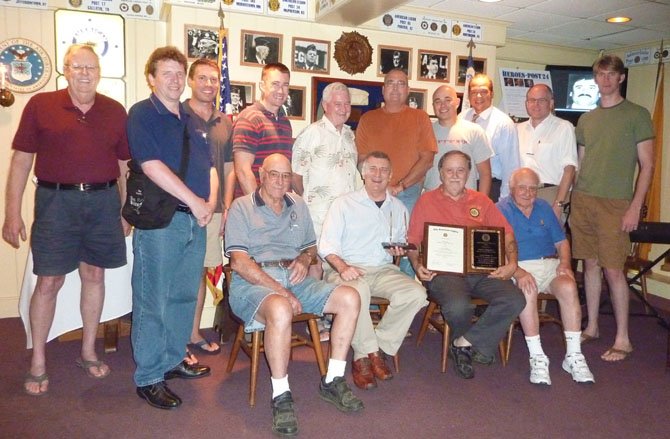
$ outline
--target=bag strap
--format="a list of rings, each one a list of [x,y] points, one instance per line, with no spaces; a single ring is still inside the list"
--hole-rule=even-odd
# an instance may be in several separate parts
[[[180,167],[178,175],[182,181],[185,180],[185,177],[189,162],[190,154],[190,143],[188,131],[188,126],[186,123],[184,127],[183,138],[183,143],[181,155]]]

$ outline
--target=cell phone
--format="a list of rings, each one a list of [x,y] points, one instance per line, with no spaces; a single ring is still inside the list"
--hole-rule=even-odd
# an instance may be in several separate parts
[[[382,245],[383,248],[386,249],[397,247],[401,248],[405,250],[416,250],[417,248],[415,244],[404,242],[383,242]]]

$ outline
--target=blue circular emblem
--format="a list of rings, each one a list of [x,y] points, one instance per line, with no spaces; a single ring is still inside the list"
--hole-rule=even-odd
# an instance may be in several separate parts
[[[37,44],[29,40],[21,38],[12,38],[4,41],[0,43],[0,63],[5,66],[6,73],[6,85],[9,90],[20,93],[31,93],[40,89],[45,86],[51,76],[52,68],[51,60],[45,50]]]

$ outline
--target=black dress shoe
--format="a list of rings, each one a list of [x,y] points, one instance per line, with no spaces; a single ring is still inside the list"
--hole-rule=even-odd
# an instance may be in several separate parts
[[[169,371],[164,374],[165,381],[167,380],[175,378],[192,379],[204,377],[210,374],[211,370],[208,366],[198,365],[200,364],[189,365],[186,361],[182,361],[181,363]]]
[[[152,385],[137,387],[136,392],[139,397],[145,399],[149,405],[156,408],[165,409],[174,409],[181,405],[181,399],[169,390],[165,384],[165,382],[160,382]]]

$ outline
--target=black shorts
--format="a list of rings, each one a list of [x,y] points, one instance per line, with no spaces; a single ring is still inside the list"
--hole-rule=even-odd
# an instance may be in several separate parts
[[[107,189],[85,192],[74,190],[58,190],[38,187],[35,196],[35,219],[32,226],[31,243],[34,264],[33,273],[39,276],[60,276],[76,270],[81,262],[101,268],[116,268],[126,264],[126,248],[120,213],[121,208],[118,188],[114,187]]]

